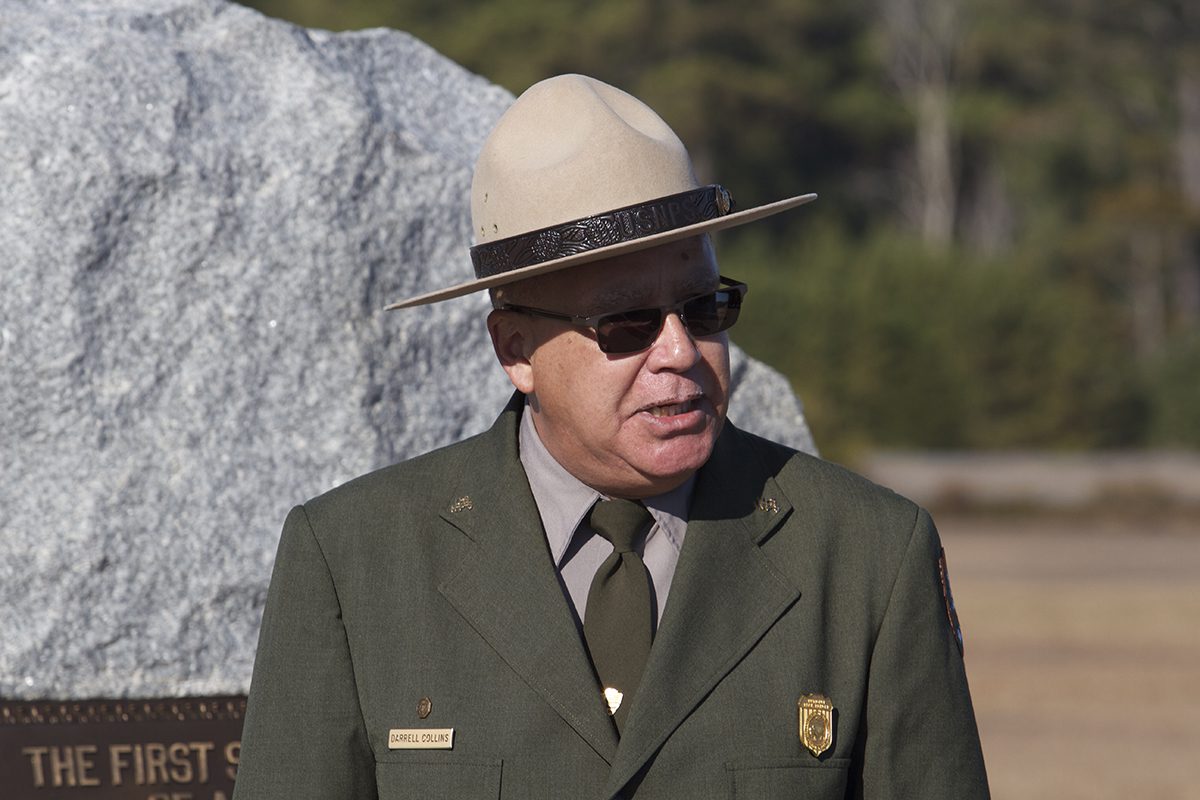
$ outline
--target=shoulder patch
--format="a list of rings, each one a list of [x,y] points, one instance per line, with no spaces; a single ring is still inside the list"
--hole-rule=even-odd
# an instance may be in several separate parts
[[[964,653],[964,647],[963,636],[949,581],[946,555],[944,548],[940,548],[937,562],[939,578],[943,596],[945,610],[950,627],[953,634],[961,657]]]

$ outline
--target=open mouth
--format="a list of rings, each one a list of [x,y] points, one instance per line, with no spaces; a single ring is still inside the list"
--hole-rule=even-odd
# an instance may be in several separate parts
[[[686,413],[690,411],[695,407],[696,403],[692,398],[684,401],[675,403],[655,406],[646,409],[653,417],[665,417],[674,416]]]

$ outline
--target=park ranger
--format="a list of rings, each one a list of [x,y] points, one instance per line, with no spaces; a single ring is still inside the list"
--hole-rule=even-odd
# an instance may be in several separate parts
[[[479,436],[354,480],[294,509],[285,523],[263,621],[236,789],[238,800],[366,798],[884,798],[968,800],[989,796],[942,549],[930,518],[922,508],[839,467],[743,432],[726,419],[730,382],[727,331],[741,313],[748,287],[719,273],[709,233],[796,208],[812,194],[738,211],[723,186],[699,184],[683,144],[655,112],[634,97],[587,76],[565,75],[537,83],[513,103],[484,144],[471,186],[475,280],[397,302],[401,308],[490,289],[493,308],[486,321],[498,361],[516,391],[492,428]]]

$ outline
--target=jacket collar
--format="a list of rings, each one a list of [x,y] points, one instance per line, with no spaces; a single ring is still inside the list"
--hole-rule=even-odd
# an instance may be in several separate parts
[[[466,444],[465,469],[442,518],[475,542],[457,571],[439,583],[439,590],[464,618],[535,692],[604,759],[611,764],[617,749],[617,735],[598,692],[594,672],[552,565],[538,511],[518,456],[517,431],[525,397],[518,392],[489,431]]]
[[[597,687],[595,675],[551,563],[536,506],[518,456],[517,430],[525,399],[518,392],[489,431],[465,444],[464,471],[441,518],[475,542],[458,570],[439,583],[439,589],[466,620],[596,753],[612,765],[605,796],[616,796],[721,679],[741,660],[800,594],[758,547],[792,512],[792,504],[774,480],[773,471],[758,458],[750,437],[726,422],[709,461],[698,473],[684,546],[673,578],[671,592],[638,695],[619,743]]]

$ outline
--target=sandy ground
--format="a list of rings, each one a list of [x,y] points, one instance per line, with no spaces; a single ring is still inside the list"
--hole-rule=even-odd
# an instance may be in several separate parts
[[[965,656],[994,799],[1105,800],[1111,798],[1200,799],[1200,519],[1070,519],[1059,517],[982,519],[944,514],[936,516],[948,556],[950,576],[966,640]]]

